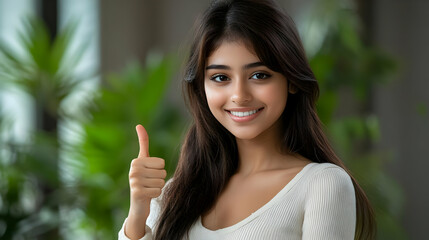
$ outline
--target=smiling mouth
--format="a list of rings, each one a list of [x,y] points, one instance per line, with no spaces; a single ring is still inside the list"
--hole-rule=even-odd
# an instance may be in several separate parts
[[[257,109],[249,111],[233,111],[225,110],[228,112],[232,115],[238,117],[245,117],[250,116],[257,113],[258,112],[264,108],[259,108],[261,109]]]

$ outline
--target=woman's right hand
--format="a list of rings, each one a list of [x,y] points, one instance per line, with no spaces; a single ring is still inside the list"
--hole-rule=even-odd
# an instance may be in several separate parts
[[[160,196],[165,183],[165,179],[167,174],[165,168],[165,163],[164,159],[149,156],[149,140],[148,135],[145,129],[142,125],[137,125],[136,128],[140,148],[138,157],[132,160],[129,174],[130,196],[130,208],[125,229],[126,236],[132,239],[139,239],[144,236],[146,221],[150,212],[150,205],[151,199]]]

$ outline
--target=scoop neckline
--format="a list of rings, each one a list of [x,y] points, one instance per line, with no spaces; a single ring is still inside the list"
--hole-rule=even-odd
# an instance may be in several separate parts
[[[313,165],[318,163],[313,162],[307,164],[276,194],[273,198],[250,215],[233,225],[215,230],[211,230],[205,227],[202,223],[202,217],[200,216],[197,221],[197,223],[202,230],[208,233],[217,234],[221,233],[225,233],[233,231],[245,225],[253,220],[264,212],[269,209],[283,198],[281,197],[286,194],[301,178],[309,169]]]

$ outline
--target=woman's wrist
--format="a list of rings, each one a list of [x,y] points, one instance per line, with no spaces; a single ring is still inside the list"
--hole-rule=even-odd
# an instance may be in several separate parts
[[[142,214],[138,215],[139,214],[134,214],[130,212],[126,220],[124,228],[124,232],[126,236],[132,240],[141,238],[146,234],[145,230],[147,217]]]

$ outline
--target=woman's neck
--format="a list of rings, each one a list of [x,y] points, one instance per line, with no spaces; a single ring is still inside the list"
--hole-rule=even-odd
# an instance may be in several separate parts
[[[274,169],[281,168],[284,163],[284,159],[286,155],[282,153],[281,138],[279,129],[275,125],[268,129],[255,138],[250,140],[240,139],[236,139],[237,143],[239,158],[239,165],[238,172],[239,174],[248,175],[259,172]]]

